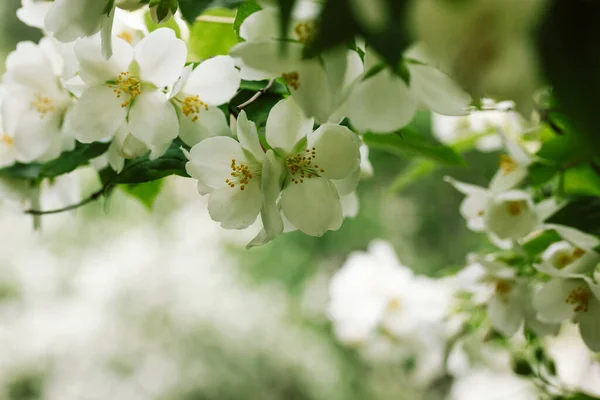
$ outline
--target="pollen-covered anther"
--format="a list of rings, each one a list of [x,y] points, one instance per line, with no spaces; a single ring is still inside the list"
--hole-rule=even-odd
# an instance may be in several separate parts
[[[136,78],[131,76],[130,72],[121,72],[113,84],[110,86],[119,99],[124,95],[130,96],[120,105],[124,108],[130,105],[132,100],[136,97],[141,94],[142,90],[141,86],[141,82]]]
[[[286,84],[295,90],[298,90],[300,86],[300,77],[298,72],[291,72],[289,73],[284,73],[283,72],[282,77]]]
[[[40,113],[40,118],[43,119],[46,115],[46,114],[55,112],[56,108],[53,100],[50,98],[38,93],[39,94],[35,94],[34,99],[31,104],[34,109]]]
[[[565,300],[565,302],[574,306],[574,312],[587,312],[589,307],[589,299],[592,294],[588,287],[584,286],[579,286],[571,291]]]
[[[500,168],[502,171],[504,175],[506,175],[516,170],[518,166],[518,165],[513,158],[505,154],[501,154],[503,155],[500,155]]]
[[[506,204],[506,209],[509,215],[513,216],[517,216],[521,214],[522,212],[523,207],[524,203],[523,201],[508,201]]]
[[[295,155],[291,156],[286,159],[286,165],[291,177],[291,181],[296,184],[303,183],[305,178],[311,179],[314,176],[321,176],[318,174],[326,171],[313,163],[313,161],[316,157],[316,148],[309,149],[306,149],[304,153],[299,153]]]
[[[313,37],[315,32],[315,28],[314,23],[310,22],[299,22],[295,27],[294,31],[297,37],[298,41],[305,44],[309,42]]]
[[[254,176],[248,165],[244,163],[237,164],[236,160],[233,158],[230,166],[232,171],[230,174],[231,178],[225,180],[226,184],[232,188],[236,187],[236,185],[239,185],[241,191],[244,191],[246,186]]]
[[[133,44],[134,37],[133,34],[127,31],[123,31],[116,35],[116,37],[117,37],[124,40],[129,43],[132,44]]]
[[[572,253],[572,258],[576,260],[580,258],[586,253],[585,250],[584,250],[580,248],[575,248]]]
[[[14,139],[10,136],[6,134],[0,134],[0,142],[5,144],[9,146],[12,146],[14,143]]]
[[[194,122],[198,120],[198,115],[203,108],[206,112],[208,109],[208,105],[199,99],[198,95],[193,96],[189,96],[184,99],[181,108],[184,115],[189,118]]]

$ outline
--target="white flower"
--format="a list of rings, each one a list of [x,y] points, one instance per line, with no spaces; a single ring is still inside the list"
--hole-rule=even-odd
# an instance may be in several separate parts
[[[208,210],[212,219],[221,223],[222,227],[229,229],[243,229],[249,226],[255,221],[261,210],[263,203],[263,196],[261,191],[262,167],[265,155],[259,141],[256,126],[248,120],[243,110],[238,117],[237,126],[237,134],[239,142],[230,137],[221,136],[208,138],[194,146],[188,155],[189,162],[185,165],[187,172],[194,178],[198,180],[198,190],[201,195],[210,194],[208,205]]]
[[[547,322],[561,322],[565,320],[573,319],[579,326],[580,333],[587,346],[594,351],[600,351],[600,286],[593,276],[600,261],[600,255],[593,249],[600,244],[598,239],[569,228],[552,225],[551,228],[557,230],[560,235],[574,246],[569,258],[562,260],[567,247],[562,244],[549,249],[545,255],[543,263],[535,266],[539,271],[548,274],[552,279],[548,282],[534,295],[533,306],[538,312],[537,316],[539,320]]]
[[[330,301],[328,312],[335,328],[336,334],[341,341],[353,344],[363,343],[373,336],[379,327],[397,338],[410,338],[424,328],[432,330],[441,323],[449,305],[451,293],[441,282],[437,282],[425,277],[415,277],[410,269],[400,264],[392,247],[385,241],[375,241],[370,244],[368,253],[353,253],[333,278],[330,285]]]
[[[515,375],[509,372],[504,372],[481,369],[482,370],[476,370],[465,376],[460,378],[453,383],[448,400],[497,400],[501,399],[522,400],[537,400],[541,397],[534,384],[530,381]]]
[[[278,165],[269,169],[269,183],[279,188],[276,192],[281,192],[281,197],[277,200],[277,195],[270,197],[268,206],[274,210],[274,202],[278,201],[278,205],[286,219],[296,228],[307,234],[314,236],[321,236],[329,230],[338,230],[342,223],[343,215],[340,196],[351,193],[355,188],[360,176],[360,157],[358,137],[346,127],[333,124],[323,124],[313,133],[313,120],[305,117],[291,97],[281,101],[272,108],[266,124],[266,140],[273,149]],[[269,237],[275,233],[267,232]],[[270,226],[264,226],[268,232]],[[276,226],[280,227],[280,223],[276,222]]]
[[[239,71],[235,67],[233,59],[227,56],[218,56],[203,62],[194,69],[191,65],[185,68],[183,75],[175,86],[171,95],[172,101],[177,107],[180,126],[179,135],[185,143],[191,146],[210,136],[227,135],[229,130],[225,116],[217,106],[227,103],[236,94],[241,80]]]
[[[524,191],[512,190],[494,196],[489,199],[484,214],[485,226],[488,231],[501,239],[508,239],[517,240],[523,238],[537,228],[540,222],[534,205],[531,196]]]
[[[487,302],[487,314],[493,327],[507,337],[512,337],[524,323],[526,328],[531,329],[539,335],[556,334],[559,328],[559,324],[547,324],[537,320],[535,311],[532,306],[531,290],[527,281],[516,277],[515,270],[501,262],[489,257],[479,257],[474,255],[470,257],[470,263],[476,263],[484,267],[487,273],[484,281],[493,286],[493,294]]]
[[[66,43],[71,42],[79,38],[91,36],[103,30],[103,44],[102,51],[105,58],[109,58],[112,54],[111,41],[110,41],[112,25],[114,16],[114,11],[109,0],[55,0],[47,12],[45,19],[45,27],[47,31],[53,33],[54,37],[60,41]]]
[[[6,72],[3,78],[3,100],[1,108],[4,130],[2,135],[5,154],[13,152],[15,159],[20,162],[45,161],[55,158],[64,150],[71,148],[73,141],[63,134],[63,120],[71,102],[68,92],[60,85],[53,57],[47,51],[52,46],[48,44],[49,39],[43,39],[39,45],[29,42],[20,42],[15,51],[8,55],[6,62]]]
[[[53,5],[52,0],[21,0],[21,8],[18,9],[16,13],[17,17],[25,24],[39,29],[44,29],[44,23],[46,15]]]
[[[98,37],[79,40],[75,46],[75,52],[80,64],[79,75],[87,87],[75,105],[67,124],[78,140],[85,143],[108,140],[115,136],[119,129],[123,129],[152,150],[154,157],[161,155],[168,145],[180,133],[176,110],[165,93],[172,87],[180,76],[186,59],[186,47],[184,42],[176,38],[173,30],[161,28],[148,35],[133,48],[130,44],[119,38],[114,39],[114,55],[107,61],[100,56]]]
[[[340,48],[327,51],[317,58],[303,59],[302,52],[305,43],[309,41],[314,32],[314,21],[320,6],[317,2],[305,0],[299,3],[293,14],[291,30],[287,36],[285,49],[282,53],[279,26],[279,15],[277,9],[268,7],[249,16],[243,23],[240,29],[240,36],[246,40],[231,49],[230,53],[240,64],[242,79],[255,80],[282,77],[288,86],[293,97],[308,117],[314,117],[318,123],[339,122],[345,117],[344,105],[354,84],[363,71],[362,61],[356,52]]]
[[[466,109],[471,102],[471,97],[455,84],[449,76],[435,68],[416,60],[408,59],[406,63],[410,76],[410,83],[408,84],[386,66],[373,76],[367,77],[358,83],[350,96],[347,107],[347,114],[355,128],[362,132],[388,133],[396,131],[409,124],[420,107],[445,115],[467,115]],[[372,49],[368,48],[365,57],[365,72],[368,73],[382,63]],[[409,57],[414,50],[408,52]]]

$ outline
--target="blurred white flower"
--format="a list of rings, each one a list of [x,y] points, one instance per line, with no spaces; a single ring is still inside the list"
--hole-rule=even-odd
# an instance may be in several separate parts
[[[540,395],[532,382],[508,372],[500,372],[482,369],[473,371],[473,372],[456,380],[452,386],[448,400],[499,400],[503,399],[520,400],[538,400]]]
[[[418,60],[409,59],[406,64],[411,79],[408,84],[390,69],[385,66],[376,74],[358,82],[355,89],[351,92],[346,109],[346,113],[354,128],[361,132],[387,133],[399,130],[410,123],[419,108],[423,108],[447,115],[465,115],[472,98],[457,85],[453,81],[448,75],[433,67],[425,64]],[[383,63],[371,48],[367,48],[364,67],[366,74]],[[410,58],[417,55],[419,48],[408,50],[406,56]]]

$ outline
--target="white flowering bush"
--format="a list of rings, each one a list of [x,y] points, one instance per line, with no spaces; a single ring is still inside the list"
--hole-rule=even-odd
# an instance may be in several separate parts
[[[165,177],[180,176],[194,182],[199,196],[206,196],[206,214],[224,230],[248,230],[246,249],[273,246],[291,235],[307,235],[325,240],[365,210],[357,193],[368,179],[391,173],[370,165],[369,150],[382,151],[409,163],[387,191],[394,193],[443,169],[445,176],[437,185],[456,189],[464,198],[457,211],[484,245],[464,251],[463,265],[444,268],[444,277],[418,274],[399,262],[392,246],[373,231],[368,253],[352,253],[330,280],[327,313],[336,338],[366,360],[398,364],[420,393],[452,399],[486,398],[475,393],[480,382],[517,387],[524,398],[591,400],[600,390],[568,381],[555,359],[551,343],[575,327],[588,352],[600,353],[600,136],[597,131],[595,91],[600,91],[598,6],[584,0],[476,0],[457,2],[446,0],[221,0],[23,0],[16,17],[41,35],[38,41],[21,41],[7,57],[0,85],[0,196],[18,211],[32,216],[35,228],[42,229],[45,214],[58,214],[113,197],[117,187],[123,187],[151,208]],[[57,202],[42,201],[91,164],[99,184],[87,197],[72,189]],[[474,152],[497,163],[496,173],[489,174],[468,155]],[[411,216],[396,216],[390,205],[388,223],[410,226]],[[460,170],[483,171],[477,183],[460,180]],[[450,233],[443,241],[456,240]]]

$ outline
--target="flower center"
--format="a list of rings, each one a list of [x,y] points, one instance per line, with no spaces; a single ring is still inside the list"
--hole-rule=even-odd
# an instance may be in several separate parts
[[[40,118],[43,119],[48,113],[52,113],[56,111],[56,108],[54,102],[51,98],[44,96],[40,93],[36,93],[34,99],[31,103],[31,106],[40,113]]]
[[[141,94],[142,90],[141,86],[141,82],[136,78],[132,76],[129,72],[121,72],[113,84],[109,85],[117,96],[117,98],[121,98],[124,94],[129,97],[120,105],[124,108],[130,105],[132,100],[136,97]]]
[[[246,185],[248,185],[251,179],[257,175],[257,171],[252,171],[247,163],[240,163],[238,164],[236,160],[232,158],[231,165],[231,178],[224,180],[231,188],[235,188],[238,184],[241,191],[245,190]]]
[[[501,154],[503,155],[500,155],[500,168],[503,172],[504,176],[516,170],[518,166],[519,165],[515,162],[513,158],[505,154]]]
[[[293,89],[298,90],[300,86],[300,77],[298,72],[291,72],[289,73],[284,73],[283,72],[282,77],[285,83]]]
[[[14,141],[12,137],[6,134],[0,134],[0,142],[6,144],[4,145],[12,146],[14,143]]]
[[[585,250],[584,250],[580,248],[575,248],[572,253],[572,256],[573,260],[576,260],[580,258],[585,254]]]
[[[324,169],[313,163],[313,161],[316,157],[316,148],[306,149],[304,153],[299,153],[295,155],[291,156],[286,159],[286,165],[291,177],[292,182],[296,184],[303,183],[305,178],[311,179],[314,176],[321,176],[318,174],[326,171]]]
[[[589,300],[591,293],[588,287],[584,286],[579,286],[571,291],[565,300],[565,302],[574,306],[574,312],[587,312],[589,305]]]
[[[122,39],[131,44],[133,43],[134,38],[133,34],[127,31],[123,31],[117,35],[115,36]]]
[[[388,311],[396,312],[402,309],[402,304],[398,298],[392,298],[388,303],[387,307]]]
[[[296,25],[294,31],[297,37],[298,41],[305,44],[309,42],[312,38],[315,32],[314,23],[310,22],[301,22]]]
[[[194,122],[198,120],[198,114],[200,113],[201,109],[208,110],[208,105],[200,100],[198,95],[193,96],[189,96],[184,99],[181,108],[184,115],[189,118]]]
[[[508,201],[506,204],[506,210],[510,216],[518,216],[522,213],[523,205],[524,201]]]

